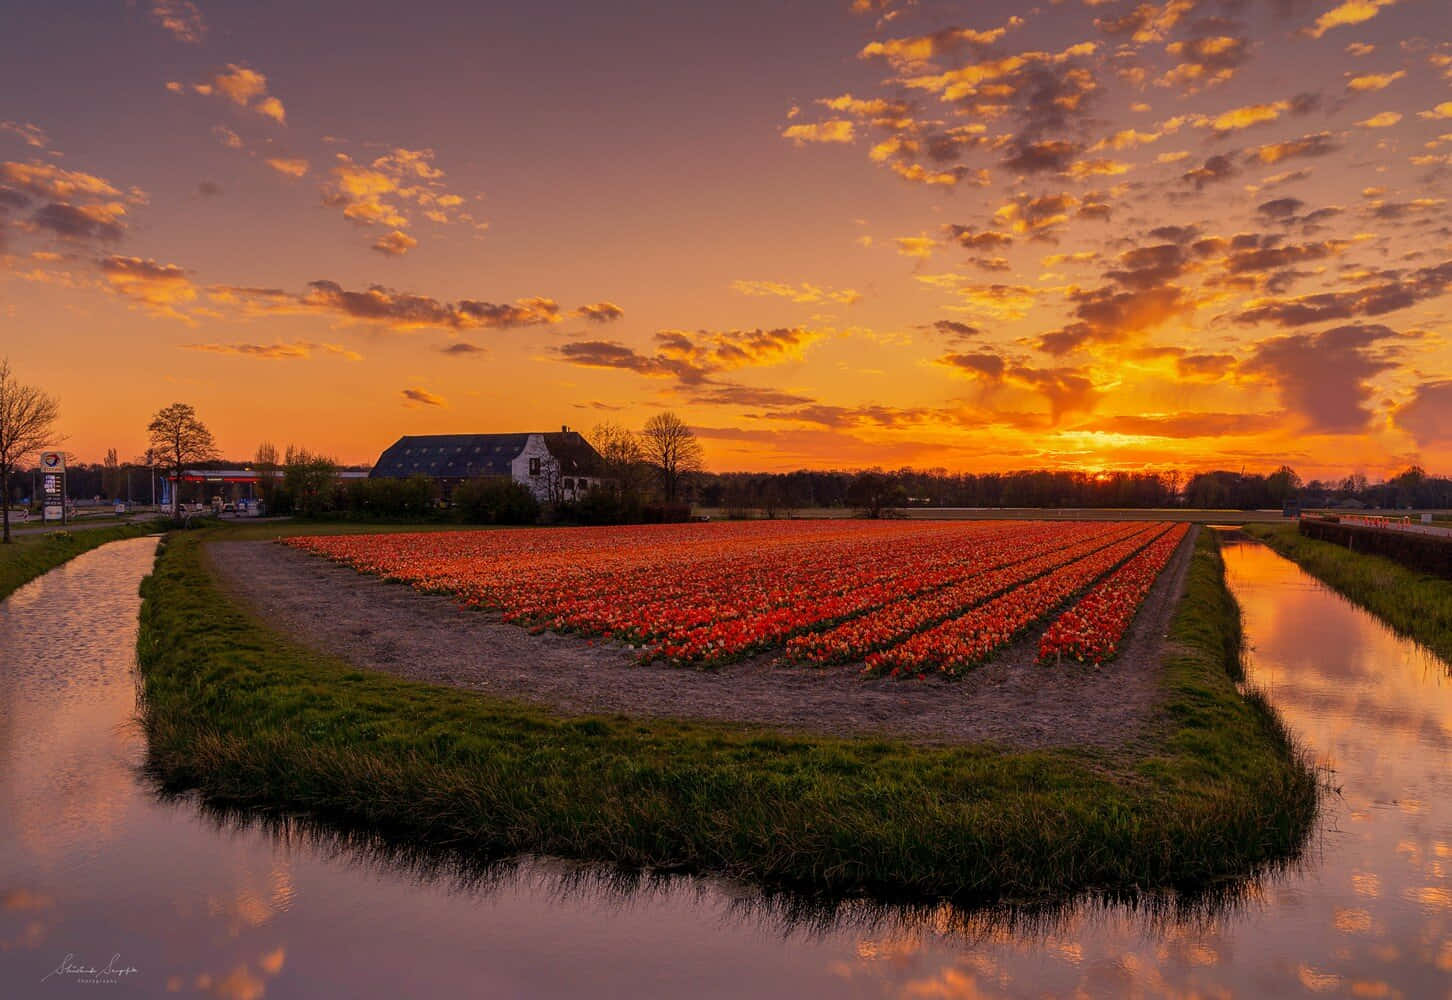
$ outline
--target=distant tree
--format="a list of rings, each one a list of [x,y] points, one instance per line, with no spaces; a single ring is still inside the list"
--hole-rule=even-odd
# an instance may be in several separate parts
[[[1302,487],[1301,477],[1287,465],[1283,465],[1266,478],[1265,482],[1271,501],[1276,504],[1282,504],[1297,496]]]
[[[878,519],[906,503],[906,494],[902,486],[891,476],[875,470],[862,472],[853,478],[847,489],[848,502],[860,509],[867,518]]]
[[[7,357],[0,360],[0,509],[3,522],[3,544],[11,543],[10,518],[11,491],[10,482],[11,474],[22,460],[53,442],[54,426],[59,416],[59,402],[37,387],[19,383],[13,374]]]
[[[1392,479],[1389,484],[1395,491],[1394,506],[1408,508],[1420,505],[1420,495],[1428,478],[1424,469],[1418,465],[1413,465]]]
[[[332,459],[289,445],[285,453],[282,485],[289,495],[294,512],[308,517],[315,517],[333,510],[336,505],[336,489],[338,482],[338,466]]]
[[[217,459],[218,453],[212,434],[200,419],[191,405],[177,402],[157,412],[148,426],[150,441],[156,460],[171,473],[173,481],[173,516],[180,516],[180,490],[182,474],[188,465]]]
[[[594,426],[587,438],[604,462],[606,478],[610,480],[624,507],[638,507],[648,482],[650,471],[645,449],[640,436],[621,425],[606,421]]]
[[[118,454],[116,448],[109,448],[106,453],[104,461],[102,477],[102,493],[109,499],[116,499],[121,491],[121,474]]]
[[[701,446],[690,427],[673,412],[665,412],[652,417],[647,422],[641,434],[641,441],[647,460],[654,468],[660,480],[663,497],[667,503],[674,503],[678,498],[683,481],[687,476],[704,470],[704,458]]]
[[[279,456],[278,449],[273,443],[265,441],[258,445],[253,462],[253,468],[257,475],[259,490],[265,513],[273,513],[275,509],[276,496],[278,488]]]

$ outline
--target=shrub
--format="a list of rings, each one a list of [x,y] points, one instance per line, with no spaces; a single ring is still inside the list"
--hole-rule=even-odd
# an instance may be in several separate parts
[[[534,524],[538,519],[540,512],[539,503],[526,487],[512,480],[500,478],[480,478],[466,481],[453,490],[452,500],[457,516],[467,523],[510,525]]]

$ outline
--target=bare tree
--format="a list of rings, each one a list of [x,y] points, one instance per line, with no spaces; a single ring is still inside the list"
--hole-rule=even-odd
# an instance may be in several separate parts
[[[276,491],[279,485],[279,453],[277,448],[272,442],[262,442],[257,448],[253,463],[265,512],[269,514],[275,512]]]
[[[182,473],[187,465],[216,459],[218,454],[212,434],[197,416],[194,408],[190,404],[174,403],[157,412],[148,426],[151,446],[158,461],[171,471],[173,479],[173,516],[180,516],[180,488]]]
[[[638,503],[650,473],[644,448],[639,436],[624,426],[607,421],[594,426],[587,438],[604,462],[606,477],[611,480],[622,499]]]
[[[0,360],[0,509],[3,522],[3,544],[11,543],[10,518],[10,480],[12,472],[25,458],[50,443],[59,414],[58,401],[37,387],[19,383],[14,376],[7,358]]]
[[[691,474],[703,471],[704,463],[701,445],[688,425],[672,412],[664,412],[650,418],[642,431],[641,442],[648,462],[653,465],[660,478],[665,501],[672,503],[677,500],[683,479]]]

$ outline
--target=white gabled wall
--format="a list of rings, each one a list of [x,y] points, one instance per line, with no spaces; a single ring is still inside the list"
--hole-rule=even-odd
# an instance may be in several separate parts
[[[523,450],[511,461],[511,475],[514,480],[526,486],[540,503],[549,502],[547,469],[552,456],[545,443],[543,434],[529,434]],[[539,474],[531,476],[531,459],[538,460]]]

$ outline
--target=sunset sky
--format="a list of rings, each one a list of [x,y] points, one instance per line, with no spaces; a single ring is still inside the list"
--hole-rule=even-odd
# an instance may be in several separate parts
[[[1393,473],[1412,462],[1452,472],[1452,10],[1445,0],[1050,0],[1040,3],[844,0],[706,3],[222,3],[215,0],[92,0],[8,6],[0,45],[0,347],[20,376],[60,395],[66,445],[81,461],[142,453],[150,414],[175,400],[194,404],[229,458],[248,458],[264,438],[369,463],[400,434],[585,429],[606,418],[635,427],[667,407],[696,427],[712,470],[918,465],[968,471],[1036,467],[1297,468],[1305,477]]]

